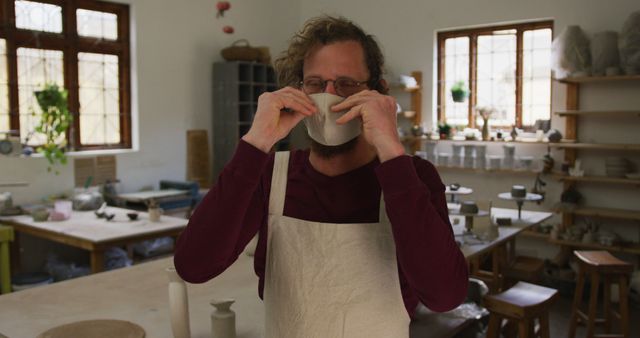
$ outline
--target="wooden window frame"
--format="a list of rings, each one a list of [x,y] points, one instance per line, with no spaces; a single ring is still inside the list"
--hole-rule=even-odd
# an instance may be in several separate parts
[[[62,7],[62,33],[52,33],[16,28],[15,15],[15,0],[0,0],[0,37],[6,41],[7,63],[7,68],[9,87],[9,105],[10,129],[19,130],[20,117],[19,104],[17,57],[17,49],[21,47],[58,50],[63,52],[63,64],[64,86],[68,91],[68,107],[73,116],[73,125],[67,133],[67,138],[72,150],[128,149],[132,147],[131,126],[131,86],[130,63],[130,28],[129,5],[96,0],[29,0],[35,2],[52,4]],[[120,142],[116,144],[80,144],[80,113],[78,66],[77,54],[82,52],[87,53],[109,54],[118,56],[119,86]],[[107,40],[99,38],[79,36],[77,30],[77,20],[76,9],[84,9],[111,13],[118,16],[118,40]]]
[[[476,28],[451,31],[445,31],[437,33],[437,75],[438,79],[437,90],[437,113],[438,121],[445,122],[444,109],[444,105],[448,91],[445,87],[446,80],[444,72],[445,68],[445,41],[450,38],[469,37],[469,84],[468,115],[469,127],[476,128],[476,121],[473,110],[477,103],[477,42],[478,36],[485,35],[493,35],[493,31],[508,30],[516,30],[516,115],[515,125],[519,128],[523,127],[522,109],[523,63],[523,35],[524,31],[549,28],[553,31],[553,20],[541,21],[491,26]],[[496,127],[511,127],[509,126],[493,126]]]

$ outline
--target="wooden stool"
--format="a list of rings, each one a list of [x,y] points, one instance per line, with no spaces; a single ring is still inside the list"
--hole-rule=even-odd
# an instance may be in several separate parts
[[[524,282],[519,282],[511,288],[499,294],[485,296],[484,301],[484,305],[490,312],[490,318],[487,333],[487,338],[498,338],[502,324],[502,319],[508,319],[514,322],[517,322],[519,338],[541,337],[546,338],[550,338],[549,327],[549,309],[558,297],[558,291],[554,289],[544,287]],[[536,331],[534,323],[536,317],[539,321],[539,327]]]
[[[3,294],[11,292],[10,260],[9,255],[9,242],[14,240],[14,233],[12,227],[0,225],[0,294]]]
[[[575,337],[577,323],[587,324],[587,337],[629,337],[628,280],[633,269],[632,265],[617,258],[606,251],[575,251],[574,255],[578,258],[579,268],[576,291],[573,304],[569,332],[569,338]],[[588,315],[581,311],[581,306],[586,274],[590,275],[591,287]],[[616,313],[611,307],[611,286],[616,282],[619,287],[619,309],[620,313]],[[603,306],[604,318],[597,318],[596,313],[598,302],[598,288],[601,278],[603,282]],[[610,334],[611,328],[611,318],[613,314],[619,319],[621,334]],[[595,335],[595,325],[602,325],[608,334]]]

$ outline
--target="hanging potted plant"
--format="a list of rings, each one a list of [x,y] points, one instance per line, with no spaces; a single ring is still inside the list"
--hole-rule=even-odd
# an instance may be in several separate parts
[[[35,132],[42,134],[44,137],[44,143],[36,148],[37,152],[42,153],[49,163],[48,172],[52,171],[53,167],[58,164],[66,165],[67,161],[65,152],[67,147],[66,133],[71,124],[72,116],[68,109],[67,102],[67,91],[55,84],[46,84],[42,90],[34,92],[39,106],[42,112],[39,123],[35,128]]]
[[[464,102],[467,97],[468,97],[468,91],[464,81],[457,81],[451,88],[451,92],[453,101],[456,102]]]

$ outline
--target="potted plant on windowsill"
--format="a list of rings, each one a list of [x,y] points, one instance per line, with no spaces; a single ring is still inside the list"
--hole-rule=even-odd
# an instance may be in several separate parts
[[[451,92],[453,101],[456,102],[464,102],[467,97],[468,97],[468,91],[464,81],[457,81],[451,88]]]
[[[42,134],[44,137],[44,143],[37,147],[37,152],[42,153],[49,163],[48,172],[52,171],[53,167],[59,164],[63,165],[67,163],[66,153],[67,145],[66,133],[70,126],[72,121],[72,116],[68,109],[67,102],[67,91],[55,84],[47,83],[42,90],[33,92],[42,111],[39,124],[35,128],[35,132]],[[56,174],[60,173],[56,170]]]

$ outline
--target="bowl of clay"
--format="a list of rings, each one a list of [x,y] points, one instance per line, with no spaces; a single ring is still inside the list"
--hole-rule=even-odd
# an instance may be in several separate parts
[[[522,198],[526,197],[526,189],[524,186],[520,185],[513,185],[511,189],[511,196],[514,197],[518,198]]]
[[[477,205],[474,201],[465,201],[461,203],[459,211],[462,214],[474,214],[478,213],[479,209]]]

